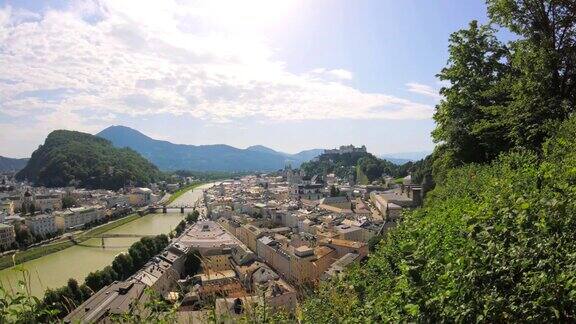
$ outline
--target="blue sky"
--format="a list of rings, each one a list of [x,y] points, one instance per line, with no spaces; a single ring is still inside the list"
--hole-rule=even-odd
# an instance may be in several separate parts
[[[486,23],[486,9],[483,1],[335,0],[158,1],[154,2],[110,0],[90,1],[20,1],[0,1],[0,138],[0,155],[18,157],[29,156],[51,130],[72,129],[95,133],[110,125],[127,125],[154,137],[184,144],[206,144],[223,143],[241,147],[260,144],[287,152],[338,146],[344,144],[366,145],[369,151],[380,154],[432,150],[433,108],[440,98],[437,92],[441,85],[434,76],[446,64],[449,33],[465,27],[473,18]]]

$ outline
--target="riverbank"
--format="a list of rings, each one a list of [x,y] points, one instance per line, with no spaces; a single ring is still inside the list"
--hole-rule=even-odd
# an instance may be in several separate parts
[[[75,245],[75,243],[68,239],[64,239],[58,242],[32,248],[25,251],[15,253],[15,254],[3,256],[0,259],[0,270],[2,270],[29,261],[66,249]],[[99,235],[117,227],[130,222],[140,217],[138,214],[131,214],[122,218],[99,226],[86,231],[75,237],[75,242],[80,243],[86,241],[92,236]]]
[[[60,251],[43,256],[0,271],[0,285],[9,289],[18,287],[18,281],[22,279],[22,272],[17,269],[26,269],[29,276],[30,288],[32,295],[41,298],[47,288],[58,288],[64,286],[69,278],[75,278],[80,285],[89,273],[103,268],[109,265],[119,253],[126,252],[133,243],[140,240],[141,236],[152,236],[160,234],[169,234],[184,219],[184,215],[179,213],[156,213],[134,218],[134,220],[118,226],[104,233],[113,235],[109,238],[105,238],[105,249],[101,245],[102,238],[90,238],[81,244],[71,246]],[[118,233],[118,237],[113,236]]]
[[[176,191],[170,196],[165,204],[165,205],[169,205],[171,204],[177,199],[185,193],[198,187],[204,184],[207,184],[204,182],[197,182],[185,186],[181,188]]]

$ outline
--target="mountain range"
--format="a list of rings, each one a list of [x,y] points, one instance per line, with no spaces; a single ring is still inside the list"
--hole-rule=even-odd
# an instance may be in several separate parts
[[[410,162],[413,162],[424,159],[424,158],[432,153],[432,151],[417,151],[415,152],[407,152],[397,153],[383,154],[379,156],[379,158],[387,160],[395,164],[400,165]]]
[[[27,158],[11,158],[0,156],[0,172],[18,171],[24,168],[29,159]]]
[[[123,126],[110,126],[95,135],[111,141],[113,145],[120,148],[128,147],[139,153],[162,170],[168,171],[179,170],[210,171],[271,171],[281,169],[288,165],[299,167],[302,163],[310,160],[323,153],[324,149],[317,149],[307,150],[294,154],[279,152],[267,147],[260,145],[251,146],[245,149],[236,148],[232,146],[220,144],[212,145],[196,145],[176,144],[166,141],[153,139],[134,129]]]

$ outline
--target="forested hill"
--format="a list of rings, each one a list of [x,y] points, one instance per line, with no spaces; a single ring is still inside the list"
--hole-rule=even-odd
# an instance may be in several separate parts
[[[409,162],[401,166],[386,160],[380,159],[369,153],[361,152],[353,152],[355,153],[333,154],[322,154],[316,159],[302,164],[301,168],[308,176],[319,175],[323,176],[332,173],[341,178],[346,179],[352,177],[361,184],[365,184],[380,179],[386,175],[394,177],[402,177],[407,175],[415,163]]]
[[[359,322],[527,322],[576,322],[576,116],[576,8],[573,1],[519,0],[487,0],[491,26],[482,26],[473,21],[467,29],[456,32],[450,36],[448,65],[438,75],[447,84],[441,91],[443,98],[436,108],[434,138],[439,143],[432,156],[423,161],[421,169],[437,183],[428,194],[423,208],[404,214],[402,223],[383,238],[366,262],[350,269],[339,279],[324,283],[303,305],[303,323]],[[507,44],[499,40],[497,27],[517,34]]]
[[[44,143],[32,155],[25,168],[16,174],[18,180],[28,179],[36,184],[49,187],[66,186],[72,184],[82,187],[95,188],[117,189],[129,183],[144,185],[156,181],[161,178],[161,174],[156,167],[130,148],[116,148],[107,140],[90,134],[73,131],[57,130],[49,134]]]

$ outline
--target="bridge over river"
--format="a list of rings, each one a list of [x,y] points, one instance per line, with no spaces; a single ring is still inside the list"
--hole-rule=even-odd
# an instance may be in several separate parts
[[[100,244],[87,244],[83,242],[77,242],[74,236],[70,236],[69,239],[79,246],[89,247],[110,248],[127,248],[130,246],[120,245],[106,245],[106,239],[123,238],[133,238],[152,237],[156,236],[152,234],[146,234],[124,233],[103,233],[101,234],[94,235],[84,236],[90,239],[94,238],[96,239],[100,239]]]

